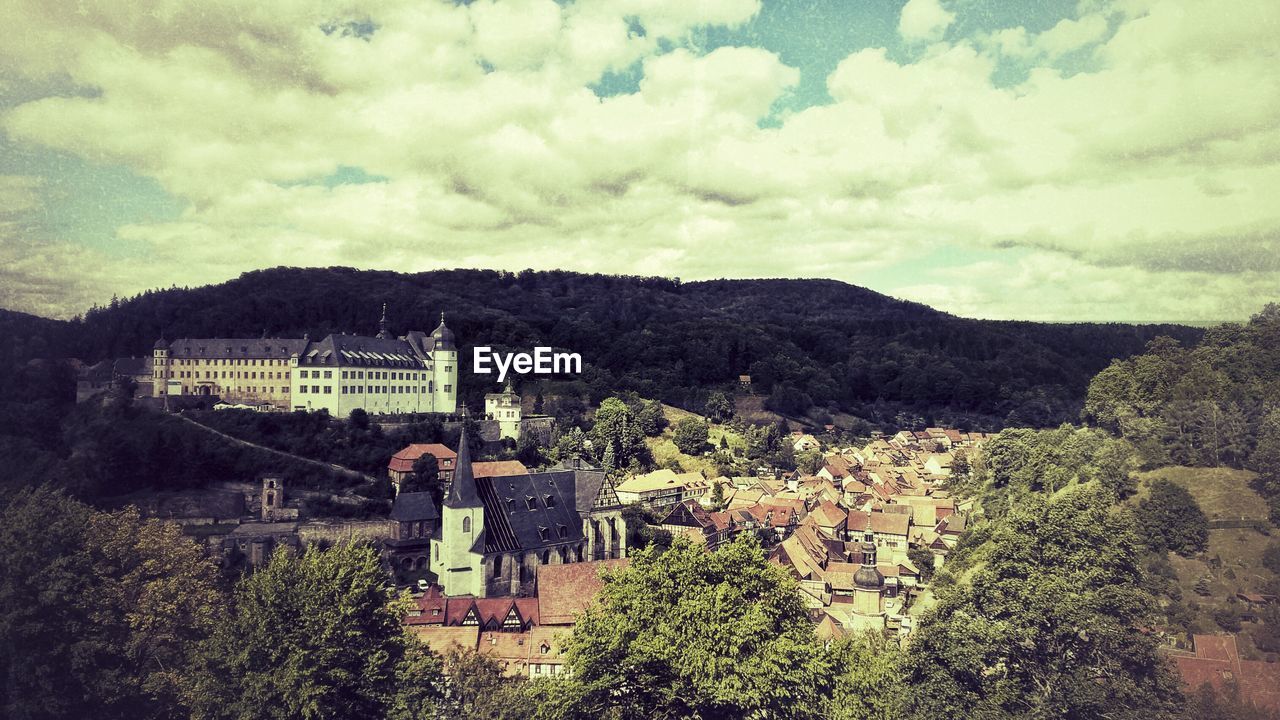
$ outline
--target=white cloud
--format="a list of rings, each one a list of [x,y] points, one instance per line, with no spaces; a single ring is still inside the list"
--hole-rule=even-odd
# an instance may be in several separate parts
[[[88,6],[87,14],[33,0],[0,6],[0,22],[27,30],[0,48],[4,72],[96,90],[28,101],[0,115],[0,129],[19,142],[42,145],[154,178],[187,207],[176,220],[130,224],[116,231],[146,256],[123,258],[29,231],[29,220],[43,211],[39,178],[0,181],[0,236],[8,263],[0,305],[68,314],[116,292],[220,280],[265,265],[347,265],[417,270],[462,264],[714,276],[832,276],[976,315],[1169,319],[1237,315],[1280,280],[1280,268],[1242,269],[1242,259],[1274,252],[1280,217],[1271,207],[1280,181],[1280,85],[1274,80],[1275,44],[1264,31],[1280,20],[1280,6],[1258,5],[1240,13],[1167,1],[1093,6],[1039,34],[1019,27],[917,47],[909,63],[880,48],[852,52],[826,79],[832,102],[771,118],[771,111],[800,81],[799,72],[767,49],[725,46],[703,55],[684,41],[698,26],[742,24],[760,10],[755,0],[698,3],[632,0],[593,3],[395,2],[366,7],[358,0],[340,6],[292,0],[269,12],[248,1],[204,18],[184,2]],[[902,32],[916,41],[942,38],[955,17],[940,5],[913,0],[902,11]],[[938,249],[983,254],[983,263],[944,277],[922,260]],[[588,85],[639,62],[639,90],[601,99]],[[328,187],[318,180],[352,166],[386,181]],[[1026,81],[999,87],[992,78],[1011,60],[1030,66]],[[377,26],[367,39],[320,30],[353,21]],[[1057,64],[1087,51],[1091,64],[1067,73]]]
[[[955,19],[955,14],[945,9],[938,0],[909,0],[902,9],[898,27],[900,35],[909,42],[940,40]]]

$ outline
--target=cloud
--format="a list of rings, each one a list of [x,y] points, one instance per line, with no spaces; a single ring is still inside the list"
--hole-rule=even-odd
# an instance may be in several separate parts
[[[955,14],[946,10],[938,0],[909,0],[902,8],[898,28],[899,34],[908,42],[931,41],[940,40],[945,32],[955,20]]]
[[[37,220],[51,214],[47,177],[0,163],[1,305],[68,316],[108,297],[151,287],[219,281],[261,266],[338,264],[411,270],[464,266],[659,273],[694,279],[724,276],[831,276],[974,315],[1159,319],[1240,316],[1278,286],[1275,192],[1280,186],[1280,83],[1274,82],[1275,44],[1265,30],[1280,21],[1280,7],[1261,3],[1238,11],[1166,1],[1089,4],[1041,32],[1011,26],[948,37],[955,15],[936,2],[911,1],[899,18],[905,47],[855,49],[824,78],[831,101],[789,110],[802,73],[787,53],[737,42],[702,50],[705,27],[740,27],[761,11],[755,0],[551,2],[287,1],[269,11],[245,0],[212,9],[179,2],[87,3],[85,10],[21,0],[0,5],[0,21],[25,31],[0,48],[5,87],[32,88],[0,112],[4,141],[66,152],[93,164],[125,167],[176,198],[175,216],[126,222],[100,244],[86,243]],[[636,86],[608,95],[593,88],[608,73],[636,73]],[[941,256],[966,271],[948,274],[929,259]],[[332,181],[341,168],[359,168],[352,183]],[[996,80],[1013,65],[1017,80]]]

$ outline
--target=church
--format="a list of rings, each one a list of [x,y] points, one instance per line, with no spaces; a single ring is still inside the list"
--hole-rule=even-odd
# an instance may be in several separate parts
[[[328,411],[333,417],[345,417],[358,408],[372,414],[430,413],[454,414],[457,409],[459,360],[456,339],[441,315],[440,324],[431,334],[414,330],[398,337],[389,332],[385,304],[376,337],[332,333],[321,340],[264,338],[256,339],[226,338],[159,340],[154,344],[152,368],[152,396],[159,397],[190,395],[217,396],[228,403],[248,403],[275,410]]]
[[[437,534],[432,540],[431,566],[445,595],[481,597],[532,595],[539,567],[627,557],[626,528],[614,486],[604,471],[576,464],[542,472],[475,478],[465,433],[460,443],[452,482],[442,504]]]

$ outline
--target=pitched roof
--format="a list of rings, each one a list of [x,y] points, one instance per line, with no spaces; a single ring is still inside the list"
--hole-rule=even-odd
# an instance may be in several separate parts
[[[871,512],[870,519],[872,532],[879,534],[889,534],[906,536],[909,530],[911,518],[910,514],[889,513],[881,512]],[[862,530],[867,527],[868,513],[861,511],[850,511],[848,515],[848,528]]]
[[[838,527],[842,522],[847,523],[848,519],[846,512],[830,501],[826,500],[812,511],[811,510],[810,516],[815,518],[823,527]]]
[[[400,522],[408,522],[439,519],[439,514],[429,492],[402,492],[396,496],[390,515],[391,519]]]
[[[400,472],[412,472],[414,463],[424,454],[431,454],[439,461],[456,459],[457,454],[445,445],[437,443],[427,444],[410,444],[392,456],[388,466],[390,470]]]
[[[577,615],[584,610],[596,599],[604,585],[600,574],[602,570],[625,567],[629,562],[626,558],[601,561],[540,566],[536,577],[540,618],[543,625],[568,625],[573,623]]]
[[[582,538],[582,520],[576,505],[577,497],[576,483],[578,471],[559,470],[544,472],[476,479],[473,484],[484,507],[485,552],[527,551],[576,542]],[[462,465],[460,458],[459,473]]]
[[[615,487],[617,491],[635,493],[645,492],[670,488],[683,487],[693,484],[704,483],[706,479],[698,472],[677,473],[667,468],[663,468],[650,473],[631,477]]]
[[[529,472],[528,468],[518,460],[501,460],[497,461],[484,461],[472,463],[473,476],[477,478],[507,476],[525,474]]]
[[[458,508],[472,508],[481,506],[481,501],[476,489],[476,481],[472,473],[469,449],[464,425],[459,442],[459,453],[452,482],[450,484],[449,494],[444,500],[445,507]]]
[[[287,359],[304,348],[308,341],[304,339],[257,338],[253,339],[235,338],[208,338],[204,339],[178,339],[169,344],[170,356],[174,358],[229,359],[227,358]]]
[[[318,341],[309,342],[298,353],[300,366],[342,366],[419,368],[430,358],[431,347],[425,345],[419,332],[413,340],[340,334],[331,334]]]

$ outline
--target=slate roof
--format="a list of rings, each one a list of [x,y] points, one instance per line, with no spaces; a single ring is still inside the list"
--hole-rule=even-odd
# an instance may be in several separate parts
[[[394,501],[390,516],[391,519],[400,522],[409,522],[427,520],[434,520],[439,518],[439,514],[429,492],[404,492],[397,495]]]
[[[295,353],[300,351],[306,346],[308,341],[304,339],[257,338],[253,339],[241,338],[207,338],[203,339],[178,339],[169,344],[171,358],[221,359],[240,358],[271,359],[288,359]]]
[[[576,473],[572,471],[550,471],[539,473],[474,479],[474,484],[484,505],[485,552],[528,551],[582,540],[582,521],[576,505]],[[457,487],[458,481],[456,476],[452,487]]]
[[[407,368],[421,367],[430,357],[429,352],[404,339],[374,337],[340,334],[330,334],[322,340],[307,343],[298,353],[300,367],[318,366],[325,367],[345,366]]]
[[[481,505],[481,500],[477,493],[477,482],[473,475],[469,448],[467,440],[465,425],[460,437],[458,455],[453,478],[448,495],[444,500],[444,506],[455,508],[473,508]]]

